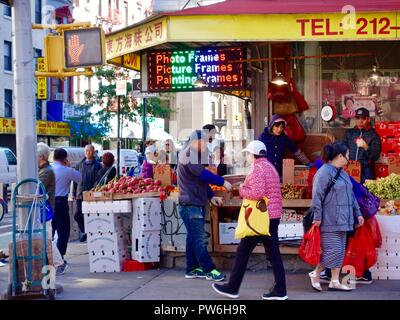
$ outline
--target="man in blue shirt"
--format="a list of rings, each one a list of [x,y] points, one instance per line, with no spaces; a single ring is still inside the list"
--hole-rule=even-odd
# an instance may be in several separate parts
[[[52,220],[53,236],[55,231],[57,231],[58,238],[57,242],[57,246],[63,259],[66,252],[70,233],[70,221],[68,199],[68,195],[70,187],[72,181],[78,183],[82,180],[81,174],[77,170],[70,168],[70,164],[67,158],[67,153],[65,149],[59,148],[54,151],[54,162],[52,165],[55,177],[55,205],[54,216]],[[67,266],[67,264],[64,259],[64,265],[60,266],[57,271],[58,275],[64,273]]]

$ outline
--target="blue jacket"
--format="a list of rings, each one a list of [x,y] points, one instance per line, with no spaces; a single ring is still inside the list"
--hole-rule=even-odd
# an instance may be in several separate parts
[[[207,154],[203,154],[203,157],[196,151],[188,147],[179,153],[177,172],[177,182],[179,189],[179,205],[206,206],[208,202],[214,195],[209,185],[210,184],[221,186],[224,184],[224,179],[212,173],[206,169],[204,164],[208,164]]]
[[[361,215],[360,209],[353,193],[353,187],[349,177],[346,172],[342,171],[336,182],[326,197],[323,207],[321,205],[327,188],[336,174],[338,169],[330,164],[324,164],[317,172],[314,178],[313,184],[312,203],[313,214],[316,221],[321,221],[321,232],[353,231],[355,219]]]
[[[280,177],[282,177],[282,167],[286,149],[287,149],[294,154],[300,150],[298,148],[283,131],[282,135],[276,136],[271,133],[273,124],[276,119],[283,117],[279,115],[274,115],[271,120],[270,124],[265,128],[263,132],[258,138],[258,140],[264,143],[266,147],[267,151],[267,159],[274,165],[278,172]]]

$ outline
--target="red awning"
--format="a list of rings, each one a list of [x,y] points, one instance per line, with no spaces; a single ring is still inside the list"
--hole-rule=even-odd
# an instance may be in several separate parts
[[[341,12],[343,7],[349,5],[355,7],[356,12],[381,12],[400,11],[400,0],[328,0],[252,0],[227,0],[227,1],[211,5],[199,7],[173,12],[165,13],[165,15],[215,15],[238,14],[283,14],[312,13]]]

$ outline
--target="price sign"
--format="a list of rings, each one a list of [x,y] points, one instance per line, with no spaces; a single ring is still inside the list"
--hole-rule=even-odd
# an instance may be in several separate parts
[[[359,161],[350,160],[348,164],[345,168],[345,171],[358,182],[360,183],[361,181],[361,165]]]

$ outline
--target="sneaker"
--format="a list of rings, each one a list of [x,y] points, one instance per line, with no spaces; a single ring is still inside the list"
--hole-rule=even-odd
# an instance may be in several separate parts
[[[58,276],[64,274],[67,269],[68,269],[68,265],[66,261],[64,261],[64,264],[60,266],[58,266],[56,272],[56,276]]]
[[[239,296],[238,292],[234,292],[231,290],[230,289],[227,284],[222,285],[214,283],[213,282],[212,287],[216,292],[220,294],[234,299],[239,298]]]
[[[206,279],[209,280],[217,281],[217,282],[225,280],[225,278],[226,276],[221,272],[216,269],[213,269],[212,271],[206,274]]]
[[[338,281],[331,281],[328,287],[328,290],[331,291],[343,291],[348,292],[352,291],[352,288],[342,284]]]
[[[320,282],[323,283],[330,283],[331,279],[331,278],[326,272],[326,270],[323,270],[320,274]]]
[[[87,240],[87,235],[85,232],[80,238],[80,242],[86,242]]]
[[[274,290],[268,293],[264,293],[262,296],[262,299],[269,300],[287,300],[288,298],[289,297],[285,294],[279,294]]]
[[[355,283],[358,284],[371,284],[373,282],[372,279],[371,275],[364,277],[366,276],[356,278],[356,279]]]
[[[200,278],[206,278],[206,274],[205,273],[202,269],[203,268],[195,268],[190,272],[186,274],[185,273],[185,278],[189,279]]]

